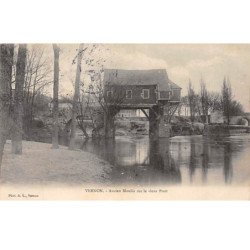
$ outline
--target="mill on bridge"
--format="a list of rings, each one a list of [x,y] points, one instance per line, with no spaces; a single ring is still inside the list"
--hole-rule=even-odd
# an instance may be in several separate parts
[[[180,102],[181,94],[181,88],[169,79],[165,69],[139,70],[108,69],[107,69],[104,69],[104,92],[105,100],[109,111],[104,114],[104,124],[106,137],[114,137],[115,133],[114,118],[117,113],[122,109],[141,109],[149,121],[149,136],[152,138],[169,137],[170,133],[170,121]],[[148,113],[144,110],[149,109]]]

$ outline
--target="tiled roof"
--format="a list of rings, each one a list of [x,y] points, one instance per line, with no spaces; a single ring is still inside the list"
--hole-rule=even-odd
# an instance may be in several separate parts
[[[159,92],[160,91],[169,91],[170,89],[170,85],[173,86],[177,86],[179,89],[180,87],[171,81],[169,79],[167,73],[165,69],[161,69],[141,70],[133,70],[113,69],[105,69],[104,72],[104,82],[105,84],[116,85],[158,85]]]
[[[179,89],[183,89],[182,88],[170,80],[169,79],[169,83],[171,87],[172,88]]]

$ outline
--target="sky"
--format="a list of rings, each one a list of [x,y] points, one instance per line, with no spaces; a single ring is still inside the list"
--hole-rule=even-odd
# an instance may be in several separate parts
[[[106,59],[103,63],[105,68],[131,69],[166,69],[170,79],[182,88],[182,94],[186,95],[189,79],[198,93],[201,78],[206,82],[208,90],[213,91],[220,91],[224,76],[229,77],[232,87],[234,98],[240,101],[246,111],[250,111],[250,44],[158,44],[100,44],[92,57]],[[59,44],[61,50],[60,57],[60,94],[64,95],[73,91],[73,84],[75,76],[75,66],[72,62],[76,55],[78,46],[77,44]],[[53,60],[53,54],[52,45],[43,45],[46,49],[46,55]],[[83,64],[83,71],[88,70],[87,66]],[[82,75],[83,81],[87,82],[87,78]]]

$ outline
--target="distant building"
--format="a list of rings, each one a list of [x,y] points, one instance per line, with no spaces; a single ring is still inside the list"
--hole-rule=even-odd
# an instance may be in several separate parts
[[[189,117],[191,115],[190,112],[190,106],[189,105],[184,103],[184,105],[182,102],[182,104],[179,111],[179,115],[182,116]]]
[[[236,116],[232,116],[231,115],[229,124],[232,125],[240,125],[249,126],[250,118],[250,113],[244,113],[244,114]],[[215,111],[210,114],[210,123],[227,123],[227,117],[224,116],[222,111]]]
[[[61,110],[65,110],[70,109],[71,111],[72,107],[72,103],[68,101],[63,101],[59,100],[58,105],[58,109]],[[52,100],[49,104],[49,107],[52,112],[53,106],[53,102]]]
[[[117,115],[117,117],[131,118],[138,117],[146,117],[144,113],[143,114],[142,110],[138,109],[122,109]],[[149,111],[147,110],[144,111],[148,114],[146,115],[149,115]]]

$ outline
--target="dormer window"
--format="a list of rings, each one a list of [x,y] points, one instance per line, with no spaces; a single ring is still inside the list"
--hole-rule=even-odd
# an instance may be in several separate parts
[[[141,95],[143,99],[149,99],[149,92],[150,94],[149,89],[144,89],[143,88],[142,93]]]
[[[132,90],[126,90],[126,99],[132,99]]]

